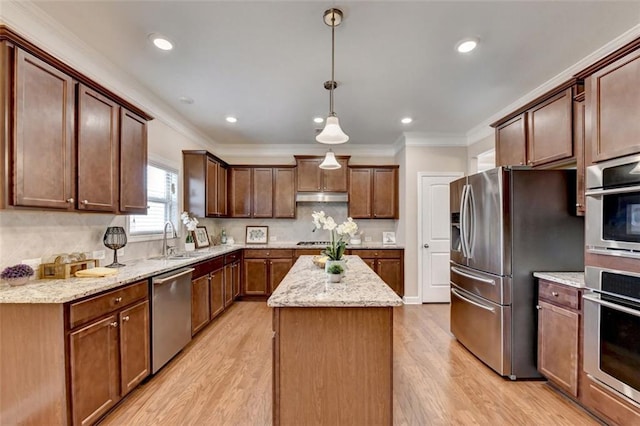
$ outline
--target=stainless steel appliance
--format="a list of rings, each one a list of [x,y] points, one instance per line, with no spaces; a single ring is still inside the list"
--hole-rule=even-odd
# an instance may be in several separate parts
[[[587,266],[585,270],[585,283],[593,292],[584,296],[584,370],[593,378],[623,394],[637,403],[640,403],[640,274]]]
[[[153,277],[151,282],[152,288],[152,370],[154,374],[172,358],[191,340],[191,276],[194,268],[184,268]]]
[[[587,168],[586,181],[586,206],[588,213],[588,217],[586,225],[586,245],[589,252],[640,258],[640,154],[628,157],[616,159],[596,164]]]
[[[575,170],[535,170],[500,167],[451,182],[450,186],[451,236],[451,331],[462,344],[496,372],[511,379],[540,377],[536,367],[537,337],[536,284],[532,275],[533,271],[575,271],[583,269],[584,233],[583,219],[570,214],[569,206],[575,207],[575,201],[569,195],[575,192]]]

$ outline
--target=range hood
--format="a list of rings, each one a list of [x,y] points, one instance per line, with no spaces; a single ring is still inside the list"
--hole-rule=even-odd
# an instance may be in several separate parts
[[[296,202],[340,202],[344,203],[348,202],[348,193],[344,192],[298,192],[296,195]]]

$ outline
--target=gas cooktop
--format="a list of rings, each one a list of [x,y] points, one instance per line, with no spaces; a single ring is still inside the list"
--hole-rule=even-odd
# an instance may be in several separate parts
[[[328,241],[303,241],[299,242],[295,245],[302,246],[326,246],[330,244],[330,242]]]

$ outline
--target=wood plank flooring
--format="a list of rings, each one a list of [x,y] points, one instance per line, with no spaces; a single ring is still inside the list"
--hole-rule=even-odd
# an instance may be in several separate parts
[[[449,305],[408,305],[394,310],[394,425],[599,425],[585,411],[552,390],[542,381],[511,382],[500,377],[473,356],[449,334]],[[272,334],[271,311],[264,302],[237,302],[231,309],[197,335],[190,345],[151,380],[137,389],[101,423],[107,425],[271,425],[271,344]]]

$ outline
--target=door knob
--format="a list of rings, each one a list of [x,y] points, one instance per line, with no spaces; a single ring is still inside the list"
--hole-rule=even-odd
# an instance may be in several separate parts
[[[426,243],[422,246],[425,248],[429,248],[429,244]]]

